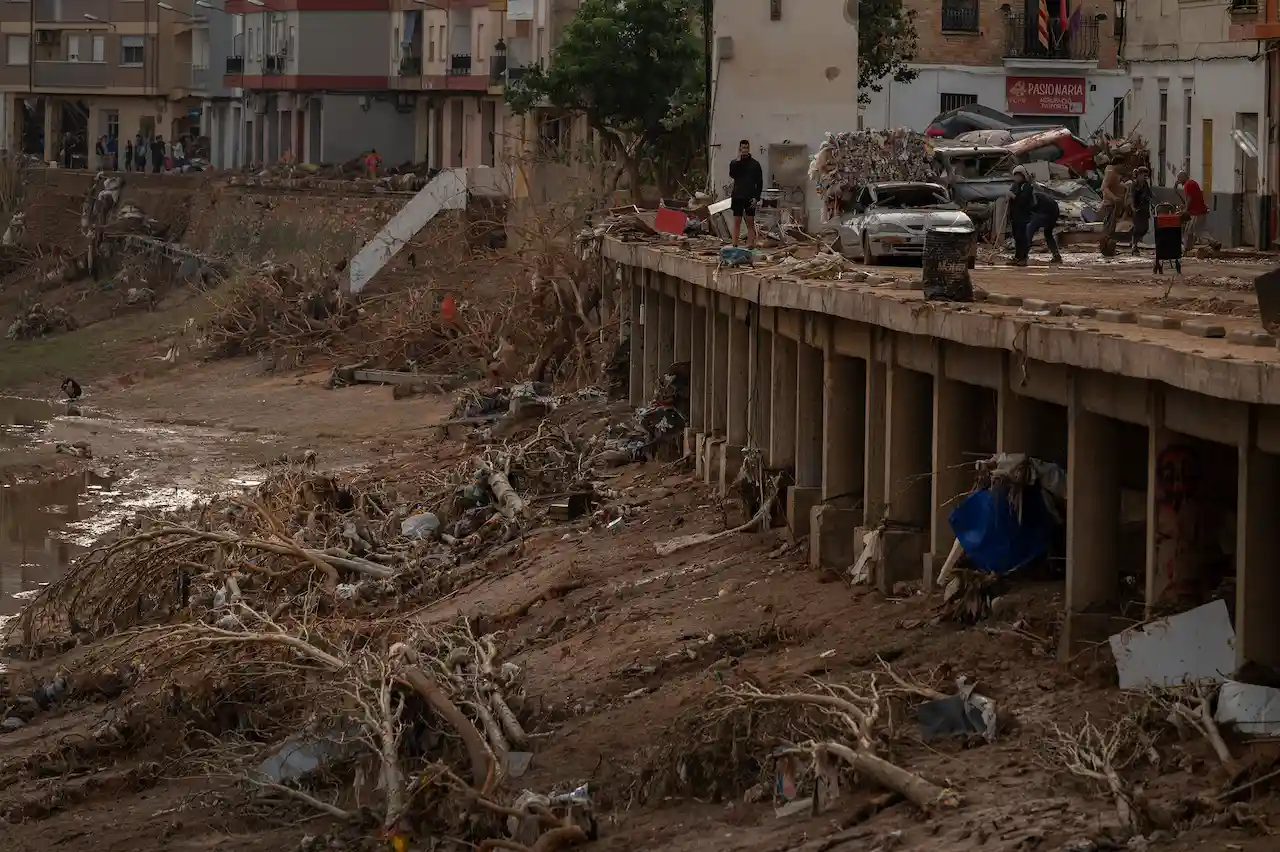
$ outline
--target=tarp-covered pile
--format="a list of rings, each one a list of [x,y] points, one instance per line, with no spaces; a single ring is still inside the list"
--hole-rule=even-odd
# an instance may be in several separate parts
[[[932,148],[927,137],[905,128],[890,131],[870,130],[827,134],[819,150],[810,161],[809,177],[816,190],[828,201],[836,199],[856,186],[879,181],[931,181],[937,179],[930,167]]]

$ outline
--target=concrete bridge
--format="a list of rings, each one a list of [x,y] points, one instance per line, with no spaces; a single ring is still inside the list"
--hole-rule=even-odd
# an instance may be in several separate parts
[[[973,487],[973,461],[998,452],[1025,453],[1062,465],[1068,473],[1064,650],[1099,639],[1165,607],[1171,593],[1225,597],[1234,616],[1239,660],[1280,666],[1280,383],[1280,353],[1254,320],[1186,321],[1095,305],[1056,305],[1005,292],[968,306],[927,303],[917,291],[778,277],[726,268],[673,247],[608,239],[602,251],[622,288],[623,322],[631,327],[630,398],[638,406],[669,364],[689,361],[691,378],[690,441],[699,475],[725,489],[733,481],[745,448],[759,447],[769,468],[793,471],[785,508],[793,531],[809,536],[813,563],[847,569],[864,528],[887,524],[884,585],[907,579],[931,584],[955,539],[946,518],[956,498]]]

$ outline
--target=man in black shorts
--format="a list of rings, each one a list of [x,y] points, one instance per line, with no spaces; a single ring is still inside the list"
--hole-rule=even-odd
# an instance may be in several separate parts
[[[756,234],[754,222],[757,205],[763,193],[763,175],[761,166],[752,156],[748,139],[739,142],[739,157],[731,162],[729,171],[733,184],[731,199],[731,208],[734,220],[733,233],[733,247],[739,245],[743,217],[746,219],[748,246],[754,249]]]

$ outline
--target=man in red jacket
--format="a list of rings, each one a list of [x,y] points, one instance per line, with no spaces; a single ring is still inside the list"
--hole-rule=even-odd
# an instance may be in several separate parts
[[[1203,191],[1199,184],[1184,171],[1180,171],[1177,176],[1177,185],[1181,190],[1185,203],[1185,212],[1188,217],[1184,237],[1184,254],[1189,253],[1195,243],[1198,233],[1202,230],[1209,211],[1205,199]]]

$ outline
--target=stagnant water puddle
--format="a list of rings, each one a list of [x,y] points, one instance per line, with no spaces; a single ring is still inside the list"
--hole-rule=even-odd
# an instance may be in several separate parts
[[[117,480],[89,471],[0,487],[0,619],[16,614],[27,598],[37,593],[40,587],[56,580],[84,548],[86,541],[75,532],[97,514],[97,503],[104,497],[110,497],[109,487]]]

